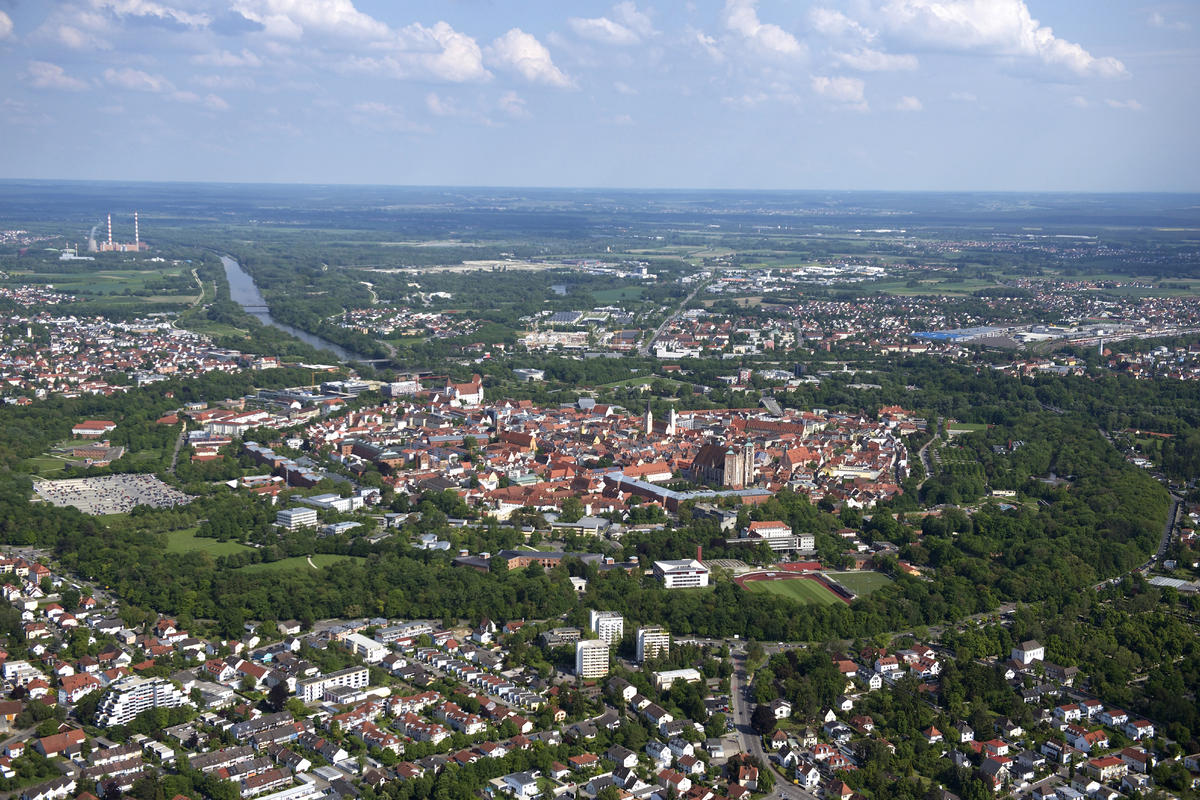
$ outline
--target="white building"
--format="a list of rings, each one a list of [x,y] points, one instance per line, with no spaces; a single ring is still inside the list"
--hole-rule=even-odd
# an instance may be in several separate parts
[[[299,498],[297,502],[319,509],[335,511],[341,513],[348,513],[362,508],[365,504],[364,498],[357,496],[343,497],[331,493]]]
[[[654,683],[656,688],[661,691],[669,690],[674,682],[679,681],[683,681],[686,683],[697,683],[703,680],[703,677],[699,671],[693,668],[685,668],[683,669],[669,670],[657,672],[653,674]]]
[[[661,579],[666,589],[679,588],[702,587],[708,586],[710,573],[709,569],[700,562],[694,559],[684,559],[681,560],[655,561],[653,567],[655,576]]]
[[[315,508],[291,508],[278,511],[276,517],[276,524],[289,531],[294,531],[306,527],[316,527],[318,523],[318,514]]]
[[[590,610],[590,628],[598,637],[610,646],[618,645],[623,636],[623,618],[618,612]]]
[[[337,687],[362,688],[369,685],[369,670],[365,667],[353,667],[347,669],[298,681],[296,687],[296,695],[307,703],[323,699],[326,690]]]
[[[609,668],[609,644],[602,640],[597,639],[593,640],[581,640],[576,645],[576,664],[575,671],[578,678],[585,679],[598,678],[606,675]]]
[[[1028,640],[1012,648],[1011,654],[1012,660],[1022,665],[1028,665],[1034,661],[1040,661],[1044,660],[1044,646],[1039,643],[1035,640]]]
[[[637,629],[637,659],[639,663],[643,662],[648,659],[656,658],[669,653],[670,643],[670,633],[666,629],[655,627]]]
[[[359,656],[369,663],[375,663],[380,661],[387,655],[387,646],[371,638],[358,633],[349,633],[343,639],[344,644],[355,654]]]
[[[190,699],[176,686],[164,678],[145,678],[135,675],[122,678],[114,682],[99,703],[96,714],[96,724],[100,727],[127,724],[144,711],[156,708],[175,708],[193,705]]]

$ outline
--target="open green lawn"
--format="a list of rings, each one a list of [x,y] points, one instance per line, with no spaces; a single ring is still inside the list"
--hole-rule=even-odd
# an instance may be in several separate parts
[[[214,557],[229,555],[253,549],[248,546],[232,541],[221,542],[211,538],[199,538],[195,536],[197,528],[188,528],[167,533],[167,551],[178,553],[197,551],[207,552]]]
[[[795,578],[791,579],[755,581],[748,581],[744,585],[747,591],[773,594],[789,598],[798,602],[806,604],[831,605],[842,602],[837,596],[816,581],[805,578]]]
[[[63,471],[66,465],[66,461],[62,459],[51,456],[41,456],[28,459],[24,462],[24,466],[28,467],[33,474],[44,476],[54,475]]]
[[[867,595],[882,587],[891,583],[891,579],[884,574],[872,571],[862,571],[860,572],[851,572],[829,573],[829,576],[860,597]]]
[[[243,572],[266,573],[282,571],[311,571],[312,569],[306,557],[298,556],[267,563],[250,564],[239,569]],[[360,557],[342,556],[331,554],[316,554],[311,557],[312,563],[318,568],[325,567],[340,561],[347,559],[360,562],[366,560]]]
[[[56,291],[87,296],[120,294],[126,290],[137,291],[146,289],[148,283],[157,284],[164,279],[178,279],[184,275],[184,267],[167,267],[158,269],[142,270],[101,269],[79,273],[27,273],[20,275],[23,281],[31,283],[42,283],[54,286]],[[178,297],[171,291],[172,300],[191,302],[197,295],[194,281],[188,273],[187,278],[189,285],[186,289],[180,285]]]
[[[594,298],[599,302],[605,304],[615,303],[627,300],[640,300],[643,293],[642,287],[632,286],[600,290],[592,292]]]
[[[657,381],[661,381],[673,388],[683,385],[683,382],[677,380],[656,375],[643,376],[635,377],[600,385],[600,388],[618,388],[633,385],[652,384]]]
[[[956,422],[947,424],[947,432],[977,432],[987,430],[987,425],[979,423],[969,423]]]

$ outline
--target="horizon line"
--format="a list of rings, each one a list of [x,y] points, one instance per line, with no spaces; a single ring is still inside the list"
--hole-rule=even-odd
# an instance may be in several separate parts
[[[253,181],[174,179],[58,178],[0,177],[0,184],[38,183],[43,184],[74,184],[155,185],[160,186],[183,185],[252,187],[328,187],[353,188],[488,190],[568,191],[593,192],[610,191],[633,192],[664,192],[757,193],[790,194],[812,193],[871,194],[1000,194],[1023,195],[1153,195],[1200,196],[1200,189],[1188,190],[1148,189],[1128,190],[1036,189],[960,189],[810,188],[760,188],[744,187],[724,188],[695,186],[657,187],[556,185],[376,183],[304,181]]]

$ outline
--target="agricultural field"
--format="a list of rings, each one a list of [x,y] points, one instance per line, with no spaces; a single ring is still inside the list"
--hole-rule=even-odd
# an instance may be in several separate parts
[[[865,596],[891,583],[891,579],[884,574],[872,571],[857,571],[849,572],[828,573],[829,577],[835,580],[860,597]]]
[[[742,584],[747,591],[772,594],[788,598],[804,604],[833,605],[842,602],[835,594],[817,581],[800,577],[791,579],[748,581]]]

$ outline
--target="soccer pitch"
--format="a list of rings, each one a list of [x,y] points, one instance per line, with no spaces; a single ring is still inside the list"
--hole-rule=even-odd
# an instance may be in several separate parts
[[[806,604],[831,605],[842,602],[834,593],[815,580],[800,577],[787,579],[747,581],[742,585],[747,591],[773,594],[789,598],[798,602]]]

